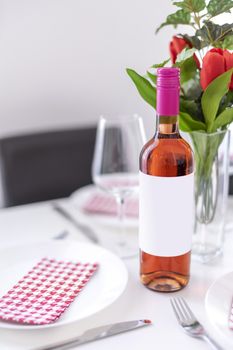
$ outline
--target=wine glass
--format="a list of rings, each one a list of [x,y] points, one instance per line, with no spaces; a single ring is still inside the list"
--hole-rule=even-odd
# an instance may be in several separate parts
[[[142,147],[145,143],[145,135],[142,118],[136,115],[131,116],[120,116],[116,118],[111,118],[101,117],[98,124],[94,155],[92,167],[92,175],[93,181],[98,187],[114,196],[117,204],[118,219],[120,224],[118,239],[115,249],[117,254],[122,257],[129,257],[137,254],[136,248],[131,247],[127,241],[124,222],[125,210],[125,201],[127,197],[137,192],[138,190],[139,156]]]

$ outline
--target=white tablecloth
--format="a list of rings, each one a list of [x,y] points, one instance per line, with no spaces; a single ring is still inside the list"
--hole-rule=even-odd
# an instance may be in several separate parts
[[[80,334],[88,328],[110,323],[146,318],[153,320],[153,325],[145,328],[81,346],[80,349],[109,350],[129,349],[140,350],[145,347],[164,350],[171,349],[187,350],[208,349],[208,345],[200,340],[194,339],[183,333],[175,318],[169,302],[170,294],[163,294],[150,291],[140,284],[138,275],[139,267],[138,258],[124,260],[129,273],[129,284],[122,296],[113,304],[103,311],[81,322],[57,329],[21,331],[12,331],[0,329],[0,350],[6,350],[32,349],[37,347],[73,337]],[[65,229],[70,231],[69,239],[80,240],[85,240],[84,236],[77,231],[72,225],[58,215],[51,207],[50,203],[46,202],[4,209],[0,210],[0,247],[4,249],[5,246],[52,239],[53,236]],[[216,278],[233,270],[233,230],[227,233],[224,256],[211,264],[203,265],[193,261],[191,271],[191,279],[189,285],[183,290],[173,295],[184,296],[200,320],[216,340],[226,349],[231,349],[224,342],[224,338],[213,328],[207,317],[204,304],[206,291]],[[95,225],[94,226],[104,246],[109,246],[116,233],[108,228]],[[132,230],[128,234],[131,240],[137,241],[137,232]],[[230,212],[231,204],[228,209],[230,218]],[[62,200],[66,204],[68,200]]]

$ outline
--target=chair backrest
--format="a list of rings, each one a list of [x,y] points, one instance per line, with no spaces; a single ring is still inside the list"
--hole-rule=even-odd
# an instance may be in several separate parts
[[[88,128],[56,131],[4,138],[0,140],[0,171],[3,195],[3,206],[11,206],[46,200],[68,196],[76,189],[91,183],[91,166],[94,149],[96,130],[95,126]]]
[[[229,180],[229,194],[232,195],[233,195],[233,176],[231,173]]]

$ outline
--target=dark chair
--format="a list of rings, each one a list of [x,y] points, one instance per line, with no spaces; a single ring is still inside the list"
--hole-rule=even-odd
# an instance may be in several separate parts
[[[3,192],[3,206],[11,206],[69,196],[76,189],[91,183],[91,166],[94,148],[96,129],[94,126],[88,128],[56,131],[4,138],[0,140],[0,173],[1,184]]]
[[[232,195],[233,195],[233,175],[230,176],[229,185],[229,194]]]

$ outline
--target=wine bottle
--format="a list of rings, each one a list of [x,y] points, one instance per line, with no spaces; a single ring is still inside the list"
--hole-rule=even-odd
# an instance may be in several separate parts
[[[139,235],[140,257],[140,280],[147,287],[155,291],[166,292],[171,292],[179,290],[187,285],[190,275],[191,240],[193,228],[194,190],[194,164],[193,155],[190,145],[180,136],[178,125],[180,83],[179,78],[180,73],[178,68],[160,68],[157,72],[157,110],[155,135],[143,148],[140,155],[139,196]]]

